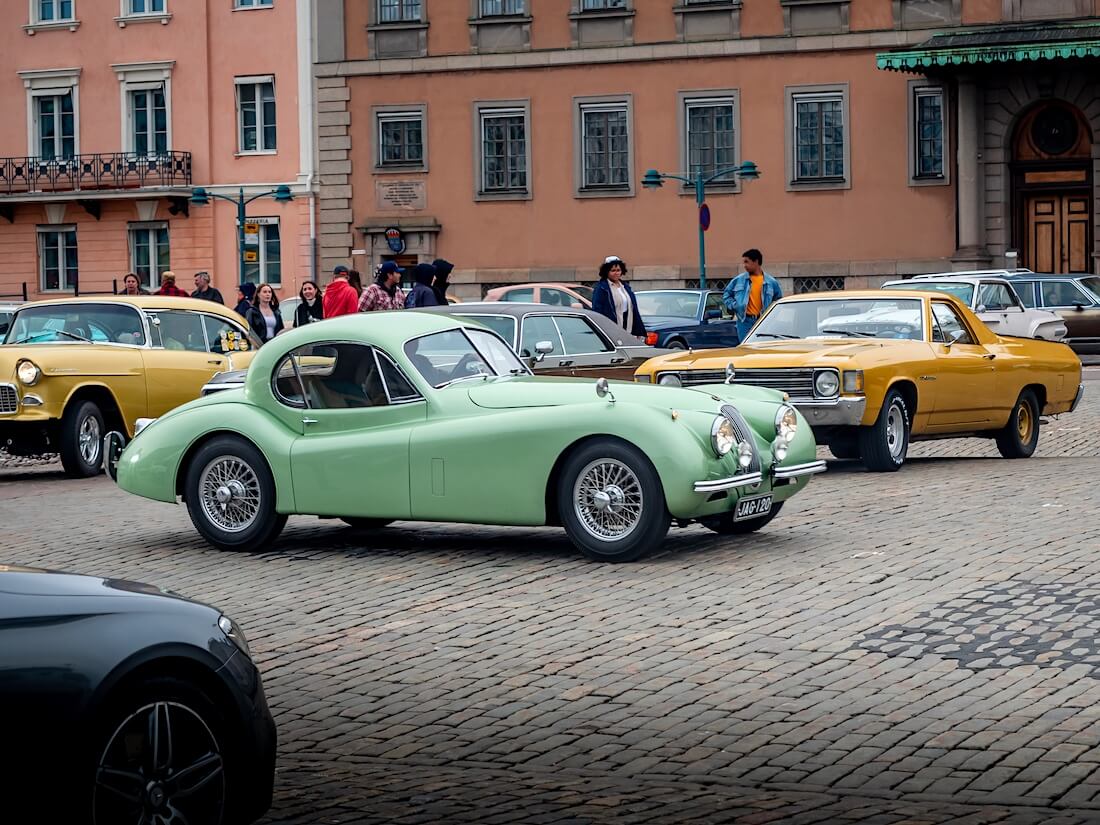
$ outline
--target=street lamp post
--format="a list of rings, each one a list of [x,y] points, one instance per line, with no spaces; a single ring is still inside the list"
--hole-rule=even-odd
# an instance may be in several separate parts
[[[709,209],[704,214],[706,186],[721,178],[736,177],[751,180],[758,178],[760,174],[756,164],[750,161],[744,161],[741,165],[720,170],[705,177],[701,168],[692,176],[664,173],[651,169],[646,172],[642,181],[644,187],[651,189],[661,188],[665,179],[678,180],[694,187],[699,218],[698,225],[700,280],[700,287],[706,290],[706,270],[705,233],[709,225]]]
[[[236,197],[207,191],[203,188],[194,188],[189,202],[195,205],[208,205],[211,199],[219,199],[235,204],[237,208],[238,261],[239,269],[238,284],[243,284],[245,280],[246,261],[245,256],[245,240],[246,208],[249,203],[264,197],[271,196],[276,202],[285,203],[292,201],[293,197],[290,187],[284,184],[278,186],[273,190],[265,191],[246,198],[243,186]]]

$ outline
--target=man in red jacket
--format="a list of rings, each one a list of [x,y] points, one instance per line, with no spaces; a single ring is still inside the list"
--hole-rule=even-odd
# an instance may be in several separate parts
[[[346,266],[338,265],[334,270],[332,282],[325,288],[323,298],[323,314],[325,319],[356,313],[358,309],[359,296],[354,288],[349,283],[349,271]]]

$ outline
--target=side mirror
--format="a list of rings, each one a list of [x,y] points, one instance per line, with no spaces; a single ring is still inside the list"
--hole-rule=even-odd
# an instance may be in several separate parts
[[[705,316],[707,320],[714,320],[722,318],[722,313],[720,309],[715,308],[711,308],[706,310]]]
[[[535,361],[540,362],[544,360],[546,356],[554,351],[554,344],[550,341],[538,341],[535,346],[536,356]]]
[[[966,331],[959,329],[961,330],[956,330],[951,333],[949,339],[944,345],[949,348],[966,336]]]
[[[976,309],[975,311],[978,313],[982,313],[988,311],[988,310],[987,306],[983,304],[979,304]]]
[[[1075,311],[1082,312],[1083,312],[1085,308],[1083,304],[1077,303],[1079,304],[1075,304]]]

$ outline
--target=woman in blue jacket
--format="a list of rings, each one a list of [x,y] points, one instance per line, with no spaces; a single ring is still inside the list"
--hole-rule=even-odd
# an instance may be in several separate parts
[[[599,280],[593,290],[592,309],[607,317],[623,328],[628,333],[644,338],[646,331],[640,315],[636,299],[631,288],[623,279],[627,273],[627,265],[617,256],[607,256],[599,271]]]

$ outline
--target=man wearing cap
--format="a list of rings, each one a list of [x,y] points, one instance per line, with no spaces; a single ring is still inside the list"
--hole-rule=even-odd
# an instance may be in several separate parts
[[[418,308],[438,306],[439,303],[431,286],[435,278],[436,273],[434,265],[427,263],[418,263],[414,269],[412,276],[414,283],[412,290],[407,294],[405,304],[406,308]]]
[[[224,305],[224,301],[220,291],[212,287],[209,273],[204,270],[195,274],[194,279],[195,291],[191,293],[191,297],[198,299],[211,301]]]
[[[401,273],[405,272],[393,261],[386,261],[379,267],[374,281],[364,291],[357,306],[360,312],[401,309],[405,307],[406,296],[399,286]]]
[[[190,297],[187,292],[181,289],[176,286],[176,276],[174,272],[170,271],[164,271],[161,275],[161,286],[156,294],[163,296]]]
[[[356,313],[358,308],[359,296],[349,282],[349,268],[343,265],[339,265],[334,268],[332,281],[324,291],[323,300],[323,314],[325,319]]]

